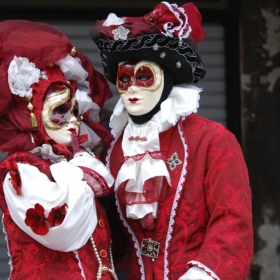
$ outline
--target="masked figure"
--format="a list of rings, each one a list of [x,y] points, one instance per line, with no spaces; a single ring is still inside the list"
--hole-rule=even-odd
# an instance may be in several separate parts
[[[180,7],[163,1],[143,17],[118,17],[111,13],[106,20],[98,21],[91,27],[91,37],[98,46],[103,62],[105,76],[116,85],[120,94],[120,99],[116,105],[110,120],[114,140],[109,147],[106,155],[107,163],[115,179],[114,185],[117,209],[125,230],[130,241],[130,274],[129,279],[216,280],[238,279],[245,280],[249,273],[253,249],[251,205],[251,191],[248,178],[247,170],[239,144],[233,134],[220,124],[196,115],[201,89],[194,85],[206,74],[196,43],[204,38],[205,34],[201,24],[201,15],[193,4],[189,3]]]
[[[110,231],[107,220],[106,214],[97,198],[109,194],[114,181],[110,172],[91,151],[103,141],[109,141],[111,137],[99,123],[99,115],[104,103],[111,95],[106,79],[93,68],[88,58],[77,51],[63,33],[49,25],[19,20],[8,20],[0,23],[0,36],[1,40],[0,65],[0,148],[2,152],[8,152],[8,156],[0,163],[0,204],[10,259],[10,279],[115,279],[113,260],[110,250]]]

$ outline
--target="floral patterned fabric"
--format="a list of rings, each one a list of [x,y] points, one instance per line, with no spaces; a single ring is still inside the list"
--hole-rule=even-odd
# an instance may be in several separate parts
[[[130,250],[130,280],[143,279],[147,280],[158,279],[177,280],[193,266],[199,267],[208,273],[213,279],[232,280],[245,280],[249,273],[253,250],[253,240],[251,206],[251,191],[246,167],[240,146],[233,134],[220,124],[208,120],[193,114],[182,119],[174,126],[160,134],[160,141],[161,151],[166,159],[172,159],[176,152],[177,166],[166,163],[171,177],[172,186],[167,188],[167,192],[165,198],[159,202],[155,227],[152,231],[144,230],[138,220],[126,219],[126,206],[117,198],[118,210],[131,243]],[[108,162],[112,173],[115,178],[123,161],[121,145],[122,141],[122,135],[109,150]],[[161,244],[158,258],[152,259],[140,253],[142,239],[151,238]]]

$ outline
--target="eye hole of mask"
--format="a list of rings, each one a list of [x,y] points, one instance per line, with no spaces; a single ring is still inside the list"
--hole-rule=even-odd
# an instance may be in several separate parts
[[[150,68],[146,66],[141,66],[137,71],[135,75],[136,80],[136,84],[139,86],[144,87],[148,87],[153,85],[154,83],[154,74]]]
[[[53,110],[51,114],[51,121],[55,124],[63,125],[67,123],[67,122],[71,117],[72,115],[79,119],[79,108],[77,103],[76,101],[72,109],[71,99],[69,101],[65,103],[60,105]]]
[[[125,65],[121,65],[118,71],[118,78],[117,85],[119,89],[123,90],[127,90],[129,86],[136,85],[142,87],[148,87],[153,85],[155,80],[154,74],[150,67],[144,65],[137,69],[136,73],[134,74],[135,65],[133,64],[123,64]]]

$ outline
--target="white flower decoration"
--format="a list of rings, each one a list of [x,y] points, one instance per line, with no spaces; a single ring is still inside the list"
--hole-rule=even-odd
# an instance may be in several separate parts
[[[127,38],[127,33],[128,35],[130,31],[129,30],[124,28],[123,26],[119,26],[118,28],[113,30],[112,32],[114,35],[114,40],[126,40]]]
[[[36,68],[34,63],[29,62],[28,58],[14,56],[14,58],[11,62],[8,69],[8,81],[10,89],[13,94],[18,95],[22,97],[26,97],[30,95],[32,91],[31,86],[34,82],[35,83],[39,81],[40,73],[40,69]]]

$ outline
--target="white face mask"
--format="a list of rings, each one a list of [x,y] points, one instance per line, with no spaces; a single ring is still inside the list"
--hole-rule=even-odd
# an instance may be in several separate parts
[[[118,90],[121,95],[122,100],[127,110],[130,115],[138,116],[143,115],[151,111],[159,101],[163,90],[164,82],[163,75],[163,71],[159,65],[153,62],[142,60],[144,61],[132,62],[126,62],[120,63],[118,69],[117,84]]]
[[[43,108],[41,112],[41,115],[45,130],[48,136],[56,142],[56,143],[61,144],[68,146],[72,146],[72,132],[76,130],[77,136],[79,132],[80,120],[78,113],[78,105],[75,97],[70,98],[70,90],[66,86],[63,90],[52,93],[48,96],[44,102]]]

